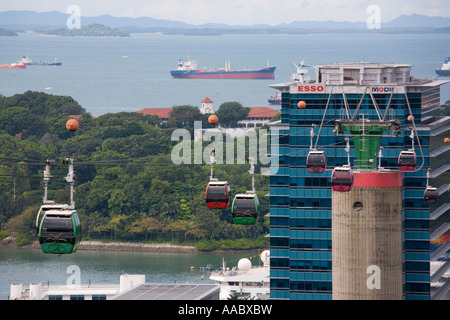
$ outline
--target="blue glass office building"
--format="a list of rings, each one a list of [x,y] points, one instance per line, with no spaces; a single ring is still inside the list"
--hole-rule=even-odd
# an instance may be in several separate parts
[[[450,117],[440,117],[440,87],[447,82],[415,79],[410,75],[411,65],[358,63],[354,64],[337,64],[315,67],[315,81],[306,81],[301,74],[288,83],[275,84],[270,86],[282,92],[282,120],[271,125],[271,134],[278,136],[278,144],[272,144],[271,154],[278,155],[278,171],[270,177],[270,201],[271,299],[282,300],[332,300],[332,195],[330,177],[332,168],[349,163],[345,137],[335,133],[335,120],[350,116],[358,110],[358,117],[363,117],[367,120],[376,120],[383,116],[387,120],[399,119],[398,132],[385,132],[381,141],[381,155],[373,160],[385,170],[398,170],[398,157],[401,151],[414,148],[417,158],[417,171],[403,173],[403,295],[405,300],[419,299],[424,300],[433,299],[432,276],[430,272],[430,261],[439,259],[444,252],[430,248],[430,242],[449,232],[449,217],[450,145],[443,142],[445,137],[450,136]],[[327,170],[323,173],[309,173],[306,167],[306,159],[311,147],[325,152],[327,159]],[[427,186],[427,172],[430,172],[429,185],[437,188],[440,195],[437,203],[430,205],[424,201],[424,192]],[[356,155],[350,138],[350,165],[356,169]],[[304,101],[307,107],[299,106],[299,101]],[[419,135],[410,137],[413,130]],[[315,133],[311,141],[311,130]]]

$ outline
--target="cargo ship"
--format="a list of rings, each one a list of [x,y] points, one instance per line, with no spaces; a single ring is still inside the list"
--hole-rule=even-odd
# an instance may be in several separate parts
[[[235,70],[231,69],[229,62],[226,62],[225,67],[212,70],[202,69],[197,69],[197,62],[188,58],[188,60],[184,62],[180,59],[178,62],[178,68],[170,71],[173,78],[196,79],[274,79],[274,74],[276,67],[268,66],[264,68],[252,69],[245,69]]]
[[[0,65],[0,68],[12,68],[17,69],[15,68],[22,69],[26,68],[26,64],[20,63],[14,63],[10,64],[6,64]]]
[[[19,64],[21,62],[27,65],[42,65],[55,66],[59,66],[63,64],[61,62],[57,62],[57,61],[56,57],[54,62],[46,62],[38,61],[40,62],[35,62],[31,59],[27,57],[24,56],[21,61],[18,61]]]
[[[450,56],[447,56],[445,59],[444,63],[441,69],[436,69],[436,73],[440,76],[444,76],[449,77],[450,75]]]

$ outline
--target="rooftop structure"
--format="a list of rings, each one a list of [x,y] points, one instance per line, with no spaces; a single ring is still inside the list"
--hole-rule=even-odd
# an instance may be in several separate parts
[[[10,300],[219,300],[219,294],[220,290],[219,286],[204,284],[151,284],[145,283],[145,275],[131,275],[125,274],[120,276],[120,284],[98,285],[74,285],[76,284],[44,286],[40,283],[32,283],[29,287],[25,287],[20,283],[11,284],[10,296]]]

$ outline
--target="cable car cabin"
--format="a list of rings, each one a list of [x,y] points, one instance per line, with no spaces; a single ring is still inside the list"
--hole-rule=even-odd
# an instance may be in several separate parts
[[[353,184],[353,173],[350,167],[336,167],[333,171],[331,177],[331,181],[332,189],[335,191],[346,192],[350,191]]]
[[[438,192],[437,188],[431,187],[427,187],[424,193],[424,199],[428,204],[432,204],[436,203],[439,197],[439,190]]]
[[[414,171],[416,166],[417,161],[415,152],[410,150],[408,151],[402,151],[399,155],[398,160],[399,170],[402,171]]]
[[[41,248],[44,253],[59,254],[69,254],[75,252],[81,239],[81,223],[77,211],[72,209],[67,210],[49,210],[45,212],[40,222],[38,236]]]
[[[250,225],[255,223],[257,216],[259,212],[259,200],[256,194],[247,193],[245,194],[237,194],[233,200],[232,209],[232,215],[234,223],[239,224],[243,224]]]
[[[70,208],[68,204],[56,204],[55,202],[51,201],[52,202],[41,206],[37,215],[36,220],[35,227],[36,225],[36,235],[40,234],[39,233],[39,231],[40,223],[46,211],[47,212],[49,210],[69,210]]]
[[[213,209],[224,209],[229,207],[230,202],[231,190],[229,185],[227,181],[210,181],[207,186],[205,193],[205,198],[208,208]]]
[[[307,166],[308,172],[313,173],[322,173],[325,171],[326,167],[326,157],[324,152],[322,151],[310,151],[308,154],[306,162],[307,162]]]

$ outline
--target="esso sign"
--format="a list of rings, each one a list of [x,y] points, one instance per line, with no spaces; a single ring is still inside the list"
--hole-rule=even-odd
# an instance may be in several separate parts
[[[318,85],[299,85],[298,87],[298,91],[301,92],[310,92],[308,93],[315,92],[324,92],[324,86]]]

